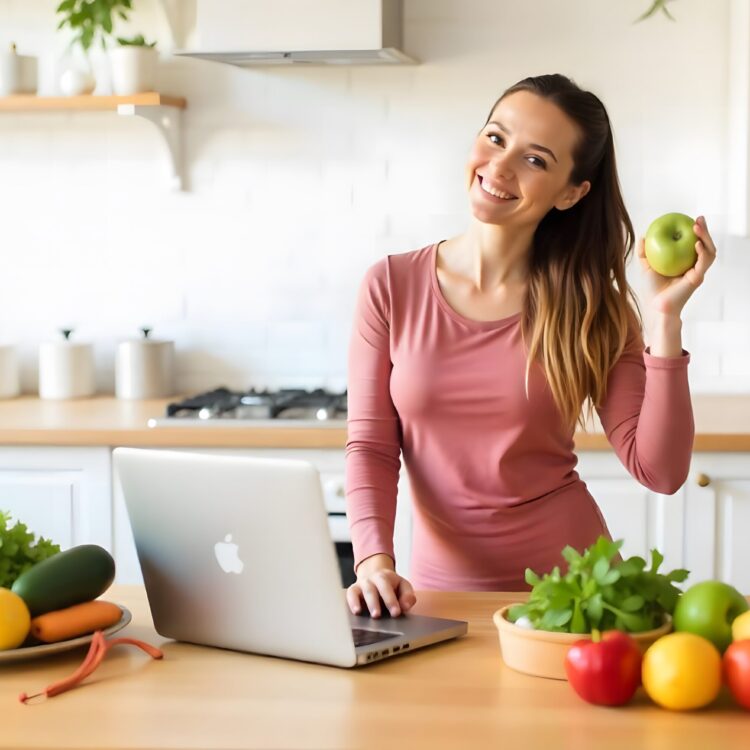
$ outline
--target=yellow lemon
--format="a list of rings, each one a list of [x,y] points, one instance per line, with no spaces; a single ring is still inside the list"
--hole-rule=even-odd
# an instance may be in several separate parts
[[[750,609],[735,618],[732,623],[732,637],[733,641],[750,639]]]
[[[28,635],[31,621],[29,610],[23,599],[9,589],[0,588],[0,650],[12,649],[21,645]]]
[[[718,695],[721,685],[721,655],[714,645],[703,637],[687,632],[675,632],[658,639],[645,653],[642,665],[642,682],[647,693],[656,703],[665,708],[676,710],[696,709],[710,704]]]

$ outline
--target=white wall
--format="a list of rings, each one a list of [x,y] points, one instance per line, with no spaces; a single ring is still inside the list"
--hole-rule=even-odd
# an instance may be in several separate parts
[[[409,251],[464,230],[468,215],[462,172],[471,141],[501,91],[525,76],[561,71],[605,102],[614,126],[621,185],[637,232],[642,235],[652,218],[672,210],[706,217],[720,250],[719,259],[685,311],[684,341],[693,358],[689,369],[693,392],[750,392],[749,240],[724,237],[726,196],[729,1],[680,0],[669,5],[677,23],[661,15],[633,25],[652,0],[533,0],[405,0],[405,49],[424,62],[419,66],[242,69],[164,55],[160,71],[162,91],[185,96],[185,161],[190,190],[180,194],[168,192],[166,149],[149,123],[106,113],[0,115],[0,198],[3,246],[0,280],[0,337],[22,346],[25,390],[36,389],[36,345],[64,324],[76,324],[79,338],[96,342],[101,390],[112,391],[115,342],[147,322],[162,336],[176,339],[180,356],[180,388],[345,385],[347,347],[356,290],[365,268],[384,254]],[[15,39],[21,52],[41,55],[43,91],[53,92],[66,39],[55,30],[54,0],[0,0],[0,46]],[[154,0],[136,0],[135,28],[169,46],[167,27]],[[640,291],[640,268],[631,263],[630,279]]]

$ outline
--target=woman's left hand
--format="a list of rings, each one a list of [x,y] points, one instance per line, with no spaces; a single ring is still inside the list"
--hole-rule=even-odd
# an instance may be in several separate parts
[[[716,248],[706,226],[705,217],[699,216],[693,226],[693,230],[699,239],[696,243],[697,260],[694,266],[686,271],[683,275],[675,277],[666,277],[653,270],[645,257],[645,238],[640,238],[638,246],[638,256],[647,278],[653,297],[651,303],[655,312],[671,316],[679,316],[687,300],[703,282],[706,272],[716,258]]]

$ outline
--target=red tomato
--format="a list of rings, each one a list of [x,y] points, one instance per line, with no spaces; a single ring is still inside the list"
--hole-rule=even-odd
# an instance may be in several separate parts
[[[741,640],[731,643],[723,655],[723,673],[724,679],[737,703],[743,707],[750,710],[750,640]]]

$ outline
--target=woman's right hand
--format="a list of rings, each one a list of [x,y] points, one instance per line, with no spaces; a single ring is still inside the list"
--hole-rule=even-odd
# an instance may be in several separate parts
[[[409,581],[395,572],[393,559],[387,554],[376,554],[362,561],[357,568],[357,581],[348,587],[346,597],[351,611],[356,615],[362,613],[362,601],[366,604],[367,609],[372,617],[377,618],[381,617],[381,597],[391,616],[395,617],[407,612],[416,602],[416,597]]]

